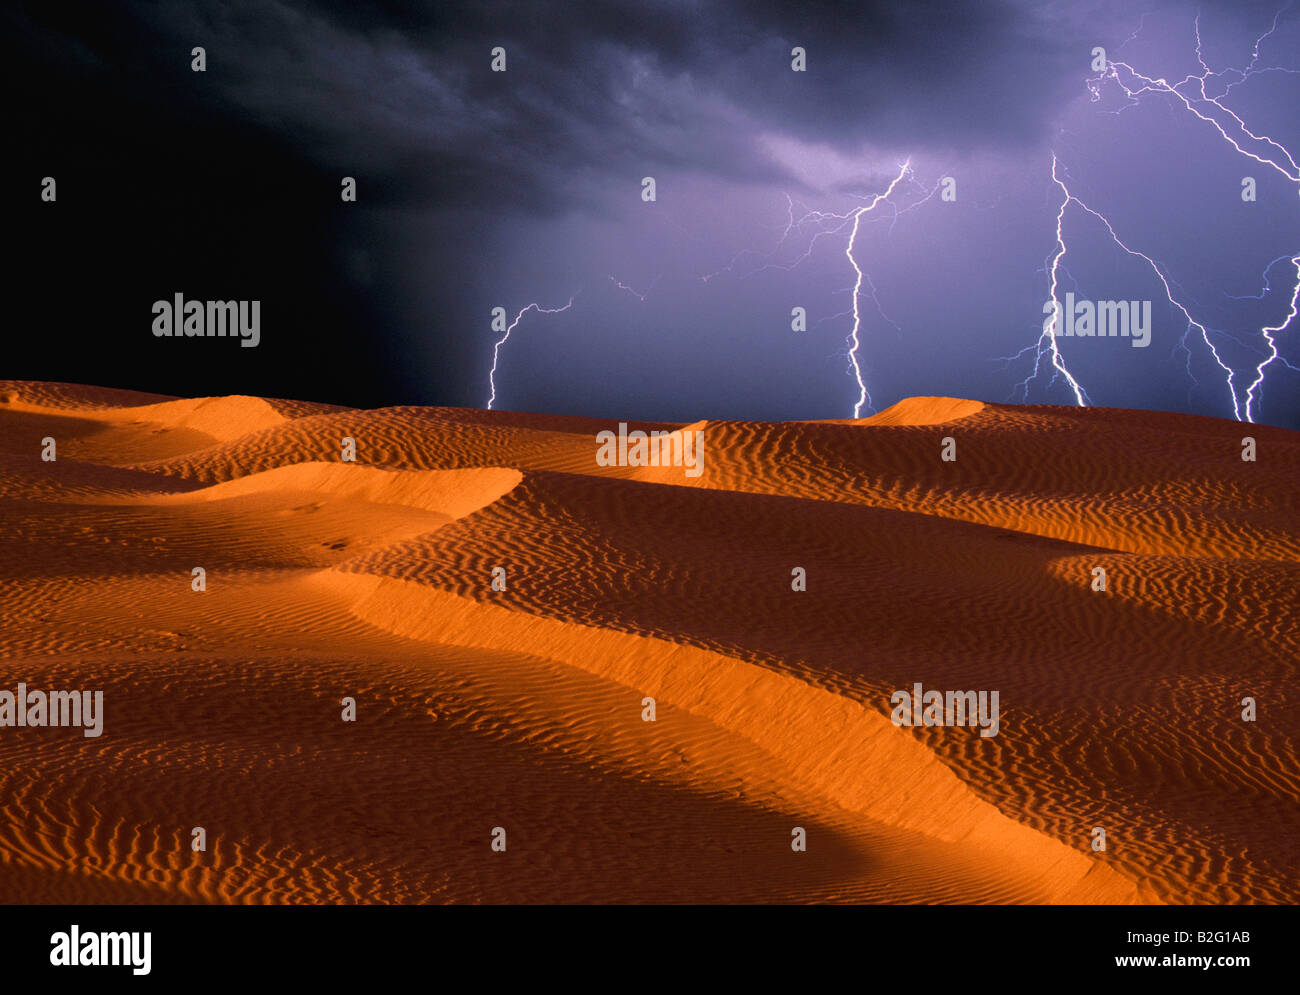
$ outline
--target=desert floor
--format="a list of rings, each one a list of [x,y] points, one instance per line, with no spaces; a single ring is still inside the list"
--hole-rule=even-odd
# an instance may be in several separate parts
[[[942,902],[1219,903],[1300,901],[1300,595],[1300,433],[1198,417],[1118,410],[1004,406],[917,397],[862,422],[704,422],[705,470],[597,467],[595,433],[616,422],[459,409],[353,409],[241,396],[182,400],[93,387],[0,380],[0,689],[103,689],[103,735],[66,728],[0,728],[0,902]],[[997,689],[1001,730],[895,727],[888,698],[918,682],[928,689]],[[1257,461],[1241,460],[1243,435],[1257,439]],[[956,462],[939,459],[944,436],[956,440]],[[792,568],[806,569],[807,591],[792,591]],[[341,461],[343,438],[355,439],[357,462]],[[1244,697],[1256,699],[1257,721],[1242,721]],[[1106,569],[1107,591],[1092,590],[1093,568]],[[192,590],[192,568],[206,570],[206,591]],[[191,849],[193,828],[206,830],[206,851]],[[344,697],[356,700],[356,721],[342,721]],[[791,849],[794,827],[805,830],[806,852]],[[643,721],[643,698],[655,698],[656,721]],[[1105,829],[1106,851],[1093,852],[1093,828]]]

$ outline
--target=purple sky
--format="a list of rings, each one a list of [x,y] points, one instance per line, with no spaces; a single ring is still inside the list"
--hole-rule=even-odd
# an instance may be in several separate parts
[[[86,72],[204,43],[212,68],[177,101],[187,114],[239,121],[243,137],[287,149],[318,177],[357,176],[360,200],[328,225],[321,282],[350,301],[391,400],[483,406],[494,345],[491,310],[574,305],[560,314],[525,313],[499,352],[496,407],[656,419],[849,417],[866,387],[863,415],[917,393],[1021,401],[1179,410],[1300,427],[1300,320],[1276,333],[1276,360],[1262,329],[1283,323],[1291,306],[1300,219],[1300,8],[1279,2],[874,4],[592,3],[369,5],[340,2],[136,7],[120,28],[91,33],[42,22],[39,6],[15,18],[30,47]],[[1060,371],[1040,334],[1064,190],[1052,180],[1053,155],[1069,194],[1057,283],[1080,298],[1153,301],[1151,347],[1138,350],[1125,339],[1058,339]],[[1094,47],[1155,81],[1209,74],[1205,102],[1195,81],[1180,88],[1193,108],[1157,85],[1129,100],[1141,83],[1124,67],[1116,81],[1089,68]],[[891,197],[860,217],[852,260],[846,255],[852,212],[886,189],[905,161],[911,169]],[[857,266],[863,272],[856,366],[848,354]],[[931,194],[943,176],[956,179],[955,203]],[[1196,112],[1212,117],[1258,162],[1237,150]],[[509,70],[492,74],[489,51],[504,46]],[[806,48],[808,72],[791,72],[790,49]],[[808,331],[790,330],[794,306],[807,308]],[[641,177],[656,178],[657,201],[641,201]],[[1247,138],[1230,114],[1283,148]],[[1257,201],[1242,202],[1244,176],[1255,177]],[[1167,299],[1157,268],[1196,325]],[[1132,255],[1079,202],[1104,215]]]

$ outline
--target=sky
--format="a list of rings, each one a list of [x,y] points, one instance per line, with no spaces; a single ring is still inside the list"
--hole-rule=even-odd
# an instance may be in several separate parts
[[[14,284],[8,375],[186,394],[250,393],[360,405],[439,404],[657,420],[850,418],[916,395],[1182,411],[1300,428],[1300,319],[1294,320],[1300,229],[1300,11],[1294,2],[750,2],[316,3],[128,3],[97,11],[46,3],[8,4],[2,15],[12,105]],[[261,342],[154,337],[152,305],[179,292],[190,299],[261,300]],[[1044,336],[1046,301],[1151,301],[1150,341]],[[356,179],[356,202],[341,200],[342,177]],[[56,178],[57,200],[41,201],[43,178]],[[193,47],[204,47],[206,71],[192,71]],[[493,49],[505,50],[505,72],[493,72]],[[793,48],[804,50],[805,71],[792,70]]]

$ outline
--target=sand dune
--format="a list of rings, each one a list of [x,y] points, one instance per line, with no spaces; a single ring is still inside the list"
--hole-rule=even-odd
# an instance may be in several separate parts
[[[0,728],[0,899],[13,902],[1297,902],[1300,898],[1299,627],[1293,622],[1300,556],[1300,436],[1279,429],[1158,413],[1002,406],[947,398],[912,398],[863,421],[655,425],[703,432],[706,471],[595,465],[597,420],[451,409],[355,409],[251,397],[176,399],[86,386],[0,381],[0,531],[5,687],[103,689],[104,735],[88,739],[74,729]],[[1001,731],[894,726],[889,694],[918,682],[929,688],[998,690]],[[1240,460],[1242,435],[1257,438],[1258,462]],[[1242,697],[1258,700],[1257,722],[1241,721]],[[357,722],[340,721],[342,697],[356,699]],[[207,852],[189,849],[194,826],[207,829]],[[939,460],[943,437],[956,439],[957,462]],[[507,830],[506,852],[490,849],[493,827]],[[58,461],[40,459],[45,437],[57,439]],[[791,590],[792,568],[807,570],[807,591]],[[357,464],[341,462],[343,439],[356,442]],[[790,849],[795,826],[807,832],[807,852]],[[205,568],[207,590],[191,590],[193,567]],[[1105,828],[1107,850],[1092,850],[1093,828]],[[656,721],[641,720],[646,696],[655,698]],[[1090,588],[1100,565],[1109,590]]]

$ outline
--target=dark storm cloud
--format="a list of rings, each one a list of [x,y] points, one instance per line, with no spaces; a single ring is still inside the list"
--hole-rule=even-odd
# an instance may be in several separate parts
[[[1093,44],[1115,45],[1137,25],[1140,14],[1115,0],[1064,4],[914,0],[908,3],[763,0],[697,2],[550,2],[376,3],[318,0],[302,4],[177,2],[131,6],[131,17],[79,14],[60,25],[67,50],[135,81],[139,92],[165,90],[173,102],[261,129],[329,174],[364,176],[372,203],[475,207],[492,204],[547,211],[593,200],[611,180],[625,187],[650,171],[698,172],[741,183],[769,181],[799,186],[762,143],[763,135],[783,135],[853,153],[867,145],[894,153],[1040,149],[1065,103],[1080,94]],[[208,49],[209,70],[201,82],[177,79],[194,44]],[[489,72],[489,51],[499,44],[508,51],[509,72]],[[27,33],[32,44],[52,49],[58,38],[44,25]],[[790,49],[807,49],[808,72],[790,71]],[[32,21],[56,20],[37,6]]]
[[[1063,103],[1078,92],[1093,37],[1076,7],[1050,17],[1003,2],[959,4],[930,0],[908,3],[569,3],[364,4],[323,0],[306,4],[184,4],[138,6],[139,34],[120,28],[96,41],[108,62],[186,63],[193,44],[208,48],[209,74],[185,99],[261,127],[299,149],[323,170],[367,176],[369,197],[405,204],[509,204],[545,211],[586,199],[612,177],[625,184],[655,170],[700,171],[735,181],[793,181],[759,144],[762,134],[787,135],[852,151],[865,145],[910,151],[928,148],[967,150],[1029,145],[1041,138]],[[509,72],[489,72],[489,51],[498,44],[508,51]],[[790,72],[790,48],[807,49],[809,71]]]

